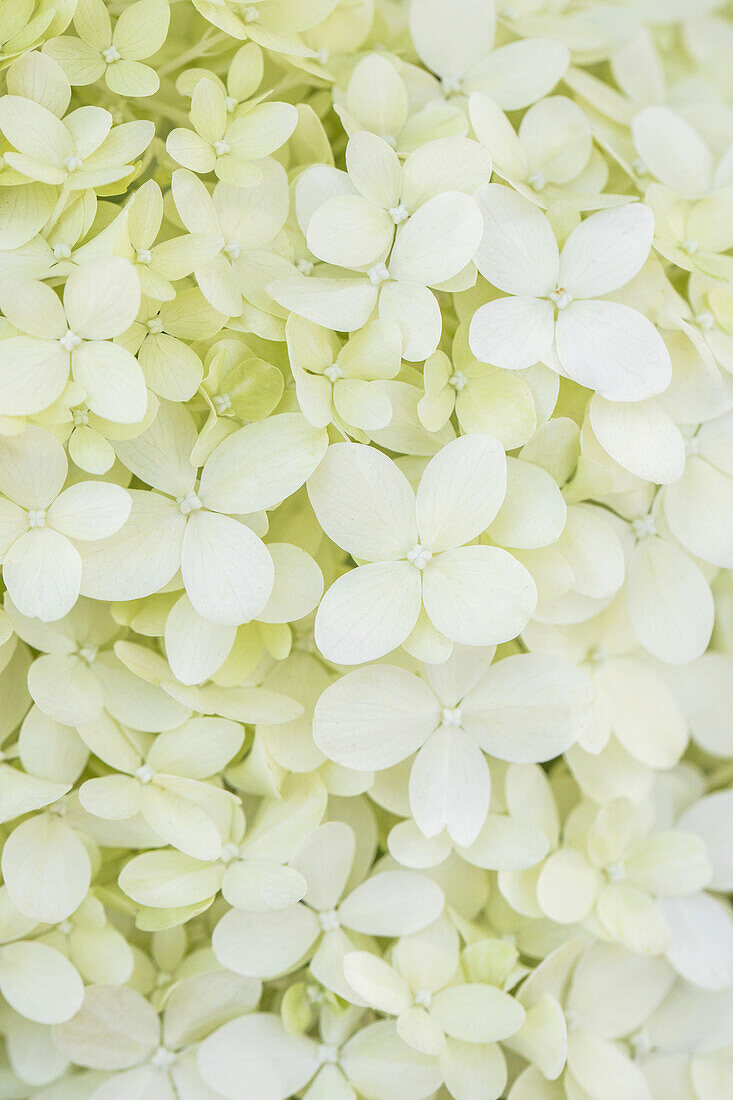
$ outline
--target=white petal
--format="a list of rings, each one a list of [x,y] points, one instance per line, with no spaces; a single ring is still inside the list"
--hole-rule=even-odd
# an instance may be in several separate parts
[[[183,496],[193,488],[196,472],[190,461],[190,453],[196,441],[196,431],[193,418],[184,406],[167,401],[161,401],[153,423],[133,439],[118,442],[116,446],[117,455],[125,466],[145,483],[173,496]]]
[[[85,391],[88,406],[92,412],[115,423],[137,423],[143,419],[148,405],[148,396],[142,369],[133,355],[122,347],[107,341],[83,343],[72,355],[72,371],[74,379]]]
[[[423,598],[426,612],[434,626],[453,641],[468,645],[492,645],[512,639],[524,628],[536,604],[536,589],[528,571],[505,551],[490,546],[469,546],[443,552],[434,557],[423,572]]]
[[[117,532],[129,517],[132,503],[129,494],[121,486],[92,481],[77,483],[64,490],[48,510],[47,517],[49,524],[57,531],[70,538],[86,541],[106,538]]]
[[[671,418],[655,400],[633,403],[613,403],[595,393],[589,407],[589,417],[594,434],[605,451],[620,465],[642,479],[661,484],[675,482],[681,477],[685,467],[685,447],[683,437]]]
[[[444,1082],[452,1096],[465,1100],[495,1100],[503,1094],[507,1079],[506,1062],[501,1048],[496,1044],[465,1043],[452,1039],[447,1042],[440,1056],[440,1066]],[[523,1100],[518,1094],[512,1100]]]
[[[15,542],[6,555],[3,564],[3,575],[10,596],[20,612],[30,618],[37,617],[47,623],[61,618],[69,612],[78,598],[82,574],[82,562],[78,552],[64,536],[47,527],[31,529]]]
[[[671,932],[671,942],[666,952],[667,959],[680,975],[695,986],[705,990],[727,990],[733,983],[733,917],[729,903],[704,892],[692,897],[663,899],[657,903]]]
[[[133,502],[130,517],[119,533],[83,548],[83,594],[101,600],[127,600],[141,598],[159,590],[169,582],[180,566],[182,540],[186,522],[175,502],[156,493],[134,490],[129,493]]]
[[[480,361],[511,370],[525,369],[545,358],[552,349],[555,328],[553,307],[550,302],[532,297],[507,297],[495,299],[478,308],[470,323],[469,340],[471,351]]]
[[[458,274],[473,257],[481,239],[482,227],[481,217],[475,199],[458,191],[445,191],[424,203],[398,231],[389,262],[391,276],[401,281],[414,281],[424,285],[440,283]]]
[[[405,979],[381,958],[366,951],[352,951],[345,956],[343,967],[345,976],[350,985],[367,1003],[380,1011],[395,1015],[409,1008],[412,1002],[411,992]]]
[[[219,1028],[202,1043],[197,1056],[197,1064],[204,1082],[218,1094],[235,1100],[286,1100],[305,1086],[318,1069],[317,1044],[303,1036],[287,1034],[279,1016],[267,1013],[257,1013],[238,1017]]]
[[[128,329],[135,319],[140,307],[140,286],[134,267],[126,260],[113,256],[93,260],[74,268],[67,281],[64,293],[64,303],[70,329],[86,340],[106,340],[120,335]]]
[[[413,871],[386,871],[374,875],[355,888],[339,907],[339,916],[343,924],[354,931],[377,936],[399,936],[418,931],[430,924],[440,915],[444,905],[444,897],[441,888],[428,877]]]
[[[559,312],[556,330],[557,353],[566,376],[582,385],[595,390],[610,401],[640,401],[665,391],[671,378],[671,361],[664,342],[653,324],[637,311],[615,302],[605,301],[575,301]]]
[[[431,1005],[431,1010],[448,1034],[464,1042],[479,1043],[494,1042],[511,1036],[521,1027],[525,1017],[525,1011],[521,1004],[508,994],[491,985],[478,983],[467,983],[449,987],[436,994]]]
[[[560,260],[559,284],[574,298],[595,298],[624,286],[639,272],[650,252],[654,233],[654,216],[649,208],[641,203],[635,202],[593,214],[578,225],[569,236],[563,248]]]
[[[409,27],[414,46],[425,65],[442,77],[460,78],[493,47],[495,31],[495,16],[493,5],[487,5],[477,0],[416,0],[410,7]]]
[[[308,495],[319,523],[330,539],[357,558],[372,561],[393,561],[404,557],[417,541],[415,518],[415,496],[406,477],[395,463],[375,448],[353,443],[337,443],[329,447],[320,464],[308,481]]]
[[[506,490],[506,460],[503,448],[492,436],[478,433],[464,436],[448,444],[430,460],[422,476],[417,494],[417,521],[421,542],[435,552],[462,545],[476,537],[486,529],[498,510]]]
[[[82,981],[73,965],[58,951],[42,943],[30,942],[16,942],[0,947],[0,990],[10,1006],[22,1016],[41,1024],[57,1024],[69,1019],[78,1011],[82,1003],[84,990]]]
[[[156,1012],[140,993],[126,986],[114,987],[87,988],[82,1007],[73,1020],[59,1026],[54,1030],[53,1037],[60,1050],[71,1060],[83,1066],[101,1070],[121,1070],[130,1068],[149,1058],[159,1044],[159,1024]]]
[[[616,1046],[585,1032],[574,1033],[568,1044],[568,1066],[580,1086],[592,1100],[619,1100],[620,1095],[626,1100],[651,1100],[652,1093],[640,1067],[634,1063],[621,1046]]]
[[[327,199],[315,212],[308,223],[307,244],[313,255],[328,263],[348,268],[366,267],[384,259],[392,243],[395,227],[386,211],[360,195],[343,195]]]
[[[183,539],[181,555],[181,573],[187,593],[195,610],[204,618],[222,625],[235,625],[249,621],[265,606],[272,590],[274,579],[274,566],[268,551],[257,535],[248,527],[227,516],[202,510],[190,515]]]
[[[7,416],[29,415],[47,408],[61,395],[69,376],[70,356],[57,341],[36,339],[32,337],[18,336],[3,340],[3,360],[0,366],[0,382],[2,389],[0,396],[0,414]]]
[[[368,1100],[424,1100],[440,1086],[441,1076],[436,1059],[422,1055],[405,1044],[398,1035],[392,1022],[382,1020],[362,1028],[345,1045],[341,1058],[341,1064],[351,1084]]]
[[[284,909],[259,913],[246,913],[240,910],[232,910],[221,919],[214,930],[212,944],[214,952],[220,964],[237,973],[250,977],[270,978],[288,971],[308,952],[321,932],[315,913],[300,903]]]
[[[87,663],[76,655],[62,654],[43,654],[35,660],[28,673],[28,688],[34,700],[44,713],[66,725],[79,726],[95,721],[101,714],[103,707],[102,689]]]
[[[293,494],[315,470],[325,453],[328,441],[326,432],[312,427],[300,413],[282,413],[246,426],[231,434],[218,445],[206,462],[202,473],[199,495],[206,508],[233,514],[247,514],[273,507]]]
[[[491,779],[485,758],[472,739],[461,728],[441,727],[428,740],[418,753],[412,766],[409,785],[410,807],[417,826],[428,837],[438,836],[445,828],[457,844],[468,847],[475,840],[487,816],[491,789]]]
[[[300,277],[277,280],[266,286],[267,293],[279,304],[295,313],[327,328],[350,332],[361,328],[367,321],[377,302],[378,290],[367,278],[340,278]]]
[[[627,604],[631,623],[639,640],[654,656],[669,664],[684,664],[701,655],[708,646],[714,618],[713,601],[709,586],[699,569],[680,548],[659,538],[645,538],[636,548],[629,563],[627,583]]]
[[[364,771],[390,767],[411,755],[425,740],[436,727],[439,720],[439,703],[430,688],[418,677],[404,669],[386,665],[379,665],[353,671],[338,679],[322,693],[316,705],[313,720],[313,734],[316,744],[327,757],[342,765]]]
[[[505,499],[490,527],[489,533],[493,541],[507,547],[534,549],[550,545],[558,539],[564,527],[566,516],[565,502],[554,479],[542,467],[511,457],[507,462],[508,483]]]
[[[220,668],[229,654],[236,638],[236,627],[232,625],[223,625],[206,620],[195,611],[188,597],[184,595],[176,603],[166,619],[165,634],[166,655],[174,675],[182,684],[198,684],[207,679]]]
[[[0,490],[12,500],[26,509],[47,509],[60,491],[67,476],[68,464],[62,445],[53,435],[31,424],[20,435],[4,436],[0,439]]]
[[[442,329],[442,318],[439,306],[434,294],[420,282],[387,282],[381,289],[378,312],[381,319],[393,322],[399,327],[402,339],[402,357],[411,362],[422,361],[432,354],[438,345]]]
[[[474,259],[481,274],[496,287],[511,294],[543,297],[554,291],[558,283],[559,255],[556,241],[549,221],[534,204],[508,187],[497,184],[488,184],[479,191],[477,197],[483,220],[483,235]]]
[[[733,531],[731,525],[733,502],[733,479],[699,457],[694,455],[689,458],[682,478],[666,489],[664,497],[664,513],[673,535],[693,554],[710,563],[726,568],[733,566]]]
[[[318,608],[315,623],[315,638],[317,646],[328,659],[341,664],[356,664],[376,659],[392,651],[407,638],[416,623],[421,607],[419,571],[407,561],[369,564],[353,569],[339,578],[325,593]]]
[[[709,190],[712,180],[712,156],[705,142],[693,127],[678,114],[667,107],[654,105],[647,107],[636,115],[632,123],[632,133],[637,152],[650,172],[673,191],[683,197],[697,197]]]
[[[560,658],[543,654],[516,654],[494,664],[477,687],[467,695],[462,704],[464,727],[486,751],[500,758],[519,763],[543,762],[561,754],[580,736],[587,724],[592,696],[591,684],[584,672]]]
[[[492,51],[471,71],[466,82],[466,90],[479,90],[487,93],[505,110],[509,111],[523,108],[547,96],[567,70],[570,57],[566,46],[549,38],[529,38],[522,41],[510,43]]]
[[[708,795],[695,802],[678,820],[677,825],[680,829],[694,833],[704,840],[713,868],[713,878],[710,884],[711,889],[722,892],[733,890],[733,843],[731,839],[731,830],[733,823],[733,792],[729,790],[721,790]]]
[[[55,924],[68,918],[78,907],[86,896],[91,877],[91,865],[85,846],[74,831],[54,814],[41,814],[18,825],[6,841],[2,855],[3,876],[11,901],[21,913],[42,923]]]

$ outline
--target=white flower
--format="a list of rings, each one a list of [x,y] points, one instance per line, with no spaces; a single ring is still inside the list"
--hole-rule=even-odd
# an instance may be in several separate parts
[[[311,321],[331,329],[352,331],[363,326],[376,308],[379,317],[394,320],[401,328],[403,339],[402,357],[412,361],[423,359],[434,351],[440,338],[442,323],[438,302],[431,290],[461,274],[472,259],[481,236],[480,216],[470,192],[490,175],[490,159],[478,144],[459,137],[430,143],[410,155],[403,169],[396,154],[387,142],[365,131],[353,135],[347,147],[348,175],[328,167],[314,166],[303,174],[296,185],[296,212],[311,252],[319,259],[338,268],[326,275],[276,280],[266,288],[275,301]]]
[[[63,305],[51,288],[41,283],[24,280],[4,283],[0,289],[0,306],[13,325],[23,334],[4,341],[4,364],[0,397],[0,411],[8,415],[31,414],[46,408],[61,395],[71,374],[85,393],[90,411],[115,422],[133,423],[141,420],[147,407],[147,394],[142,370],[131,354],[110,341],[125,331],[134,320],[140,305],[139,283],[131,266],[123,259],[110,257],[90,262],[76,269],[69,278],[64,289]]]
[[[339,663],[354,664],[378,658],[406,642],[415,629],[430,638],[437,632],[452,641],[472,645],[489,645],[512,638],[522,629],[534,608],[535,592],[530,576],[507,552],[491,546],[465,546],[486,529],[501,505],[506,487],[506,460],[501,446],[490,436],[475,433],[448,444],[427,465],[416,496],[398,466],[378,451],[358,444],[337,444],[329,448],[315,475],[307,482],[310,501],[325,532],[358,560],[370,563],[345,574],[331,586],[321,602],[316,617],[316,642],[326,657]]]
[[[280,418],[247,426],[227,437],[206,461],[199,483],[196,469],[188,460],[196,438],[194,421],[182,406],[162,402],[155,422],[141,435],[117,447],[120,456],[131,470],[161,492],[155,493],[132,490],[133,505],[130,519],[117,538],[103,541],[84,561],[83,593],[98,598],[134,599],[151,594],[170,581],[179,568],[190,600],[202,618],[227,626],[249,621],[264,609],[274,584],[274,565],[265,545],[249,526],[231,517],[273,507],[297,489],[315,468],[326,446],[325,434],[311,428],[299,414],[283,414]]]
[[[532,203],[504,186],[489,184],[478,193],[484,220],[484,236],[474,259],[478,269],[491,283],[514,297],[499,298],[479,308],[472,320],[469,341],[478,359],[511,369],[522,369],[542,359],[576,382],[613,401],[637,401],[665,390],[671,377],[670,357],[656,329],[643,315],[618,302],[594,300],[627,284],[647,260],[653,233],[653,216],[643,204],[633,204],[592,215],[572,231],[560,254],[550,223]]]
[[[344,898],[357,847],[353,830],[343,822],[333,821],[319,826],[304,838],[288,864],[303,875],[308,886],[302,902],[269,912],[232,910],[223,916],[214,930],[212,946],[221,965],[246,976],[267,978],[286,973],[308,957],[312,974],[327,987],[342,996],[348,996],[342,965],[344,955],[354,947],[353,935],[392,936],[417,931],[434,921],[443,909],[444,899],[441,889],[431,879],[412,871],[384,871],[364,880]]]
[[[419,57],[439,77],[445,96],[481,91],[491,95],[504,109],[513,110],[525,107],[549,93],[568,67],[569,55],[564,45],[550,39],[530,38],[494,49],[496,26],[496,15],[493,0],[411,0],[409,21],[410,33]]]
[[[21,435],[0,440],[0,503],[2,574],[10,596],[22,614],[47,622],[62,618],[72,609],[79,595],[82,573],[82,560],[75,541],[101,540],[119,530],[130,515],[131,501],[129,494],[118,485],[90,481],[77,483],[62,491],[68,468],[65,452],[58,440],[41,429],[30,425]]]
[[[446,664],[425,667],[426,680],[393,665],[379,664],[352,671],[324,690],[316,707],[313,726],[315,743],[329,758],[342,765],[363,770],[387,769],[416,753],[410,774],[409,793],[411,812],[418,827],[427,838],[439,835],[444,828],[457,843],[466,848],[475,841],[487,816],[492,784],[484,752],[512,762],[546,761],[567,749],[584,730],[590,703],[590,686],[581,670],[550,656],[514,655],[488,668],[491,655],[457,646]]]

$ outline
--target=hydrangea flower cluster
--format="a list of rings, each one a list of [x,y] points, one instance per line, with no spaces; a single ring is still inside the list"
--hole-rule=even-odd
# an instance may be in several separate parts
[[[716,1100],[733,1095],[733,250],[733,22],[723,0],[67,0],[0,0],[0,1097],[15,1100]]]

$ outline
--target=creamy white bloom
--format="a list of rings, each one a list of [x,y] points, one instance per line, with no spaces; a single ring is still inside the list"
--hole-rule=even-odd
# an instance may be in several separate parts
[[[364,564],[340,577],[325,594],[316,615],[316,642],[326,657],[339,663],[353,664],[378,658],[405,642],[415,630],[428,636],[436,632],[457,643],[486,646],[513,638],[522,629],[534,608],[535,592],[530,576],[506,551],[490,546],[466,545],[484,531],[498,511],[506,491],[506,461],[502,447],[490,435],[474,434],[449,443],[427,465],[416,495],[397,466],[379,451],[357,444],[337,444],[330,447],[314,476],[308,482],[309,499],[326,534]],[[423,609],[426,622],[419,622]]]
[[[498,298],[479,308],[471,322],[470,345],[478,359],[511,369],[525,368],[540,360],[612,401],[637,401],[665,390],[671,377],[670,357],[656,329],[643,315],[617,302],[597,299],[627,284],[647,260],[652,241],[653,217],[649,209],[638,203],[592,215],[573,230],[560,253],[549,221],[531,202],[506,187],[491,183],[478,194],[484,221],[484,234],[475,258],[478,269],[492,284],[513,297]]]

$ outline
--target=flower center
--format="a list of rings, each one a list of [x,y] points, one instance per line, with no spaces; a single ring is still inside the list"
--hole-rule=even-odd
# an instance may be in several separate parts
[[[685,452],[688,457],[699,454],[699,439],[695,436],[688,438],[685,442]]]
[[[237,106],[237,99],[231,96],[227,96],[225,100],[225,104],[227,112],[231,113],[235,110]]]
[[[651,1039],[647,1031],[642,1028],[629,1038],[629,1042],[632,1048],[634,1059],[643,1059],[651,1053],[652,1049],[652,1044]]]
[[[459,371],[455,371],[448,381],[448,384],[454,388],[458,393],[465,387],[467,380],[463,372]]]
[[[397,141],[396,137],[391,134],[383,134],[382,139],[389,145],[393,148],[397,148]]]
[[[704,310],[695,316],[695,320],[701,330],[708,331],[715,327],[715,318],[711,311],[707,310]]]
[[[194,511],[201,509],[203,507],[201,502],[194,490],[190,490],[186,495],[177,498],[179,509],[182,514],[187,515]]]
[[[608,652],[603,646],[599,645],[591,648],[588,653],[587,658],[588,662],[594,665],[602,665],[608,660]]]
[[[63,163],[63,166],[67,172],[72,173],[76,171],[82,167],[82,159],[75,155],[66,158]]]
[[[567,1009],[565,1012],[566,1026],[568,1031],[573,1031],[577,1029],[580,1023],[580,1018],[578,1012],[572,1009]]]
[[[155,773],[151,766],[147,764],[144,764],[135,771],[134,775],[143,785],[147,785],[153,780]]]
[[[168,1066],[176,1060],[177,1055],[161,1045],[152,1056],[150,1060],[151,1064],[159,1068],[164,1068]]]
[[[340,922],[338,914],[335,909],[330,909],[332,910],[322,911],[318,915],[320,926],[323,931],[329,931],[334,930],[340,927]]]
[[[163,323],[159,316],[157,316],[147,321],[146,326],[150,334],[158,334],[164,331]]]
[[[558,287],[550,294],[550,298],[556,305],[559,310],[566,308],[571,303],[572,299],[564,287]]]
[[[222,156],[228,154],[230,151],[230,146],[226,141],[222,140],[218,140],[213,143],[213,148],[217,156]]]
[[[443,708],[441,717],[443,725],[456,727],[460,726],[462,718],[462,712],[460,707],[451,708]]]
[[[34,509],[28,511],[28,517],[29,525],[32,529],[45,527],[46,523],[46,511],[43,509]]]
[[[239,258],[241,251],[241,244],[233,239],[225,244],[223,250],[230,259],[235,260]]]
[[[460,78],[452,76],[446,76],[441,79],[441,84],[443,91],[446,96],[457,94],[462,90],[462,82]]]
[[[638,541],[645,537],[656,535],[656,526],[655,521],[652,515],[648,515],[634,519],[631,524],[632,530]]]
[[[689,255],[694,255],[698,251],[699,245],[695,239],[689,238],[682,242],[681,249]]]
[[[336,1045],[330,1044],[320,1044],[318,1048],[318,1059],[321,1064],[330,1064],[334,1065],[338,1063],[339,1049]]]
[[[424,569],[432,557],[432,553],[418,542],[406,555],[408,561],[412,563],[417,569]]]
[[[302,275],[308,276],[312,273],[314,266],[313,262],[306,259],[301,259],[297,261],[296,268]]]
[[[260,19],[260,12],[255,7],[249,6],[243,10],[243,19],[246,24],[258,23]]]
[[[220,858],[222,862],[227,864],[233,861],[239,854],[239,849],[237,845],[232,842],[228,842],[222,849]]]
[[[58,260],[65,260],[70,258],[71,254],[71,248],[67,243],[63,242],[54,246],[53,251],[54,258]]]
[[[73,422],[76,427],[89,425],[89,410],[86,408],[81,408],[73,411]]]
[[[620,862],[611,864],[606,868],[607,875],[611,883],[623,881],[626,876],[625,868],[623,863]]]
[[[400,203],[400,204],[389,209],[388,212],[393,223],[397,225],[408,219],[410,215],[408,210]]]
[[[96,659],[98,652],[98,647],[90,644],[85,644],[79,648],[78,653],[81,658],[88,664],[92,663]]]
[[[225,393],[216,395],[213,397],[212,402],[217,413],[220,415],[224,414],[230,408],[232,403],[229,395]]]
[[[390,275],[387,267],[385,263],[381,262],[368,269],[367,276],[371,284],[378,287],[383,282],[389,279]]]
[[[102,57],[108,65],[120,60],[121,56],[116,47],[113,45],[102,51]]]
[[[419,989],[415,994],[414,1003],[419,1006],[425,1008],[429,1008],[432,1000],[432,996],[431,992],[425,989]]]
[[[527,181],[532,189],[537,192],[542,191],[546,185],[546,178],[541,172],[535,172],[528,176]]]
[[[139,249],[136,253],[136,263],[144,265],[149,265],[152,260],[152,252],[148,249]]]
[[[69,935],[73,929],[73,925],[68,919],[63,921],[57,925],[57,930],[63,935]]]
[[[58,340],[61,345],[66,351],[71,352],[82,343],[82,339],[70,329]]]
[[[631,166],[634,173],[638,176],[642,176],[648,174],[648,168],[645,162],[641,158],[637,157],[633,161]]]
[[[317,51],[316,58],[319,65],[324,66],[327,64],[329,57],[329,50],[321,48]]]
[[[323,371],[324,376],[329,379],[332,383],[343,377],[343,371],[336,363],[332,364]]]

